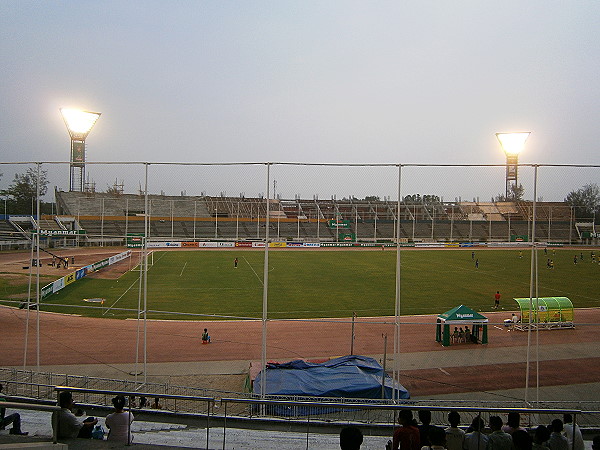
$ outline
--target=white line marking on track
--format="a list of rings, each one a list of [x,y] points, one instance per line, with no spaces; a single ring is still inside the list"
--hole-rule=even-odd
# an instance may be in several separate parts
[[[450,373],[445,370],[441,368],[438,368],[441,372],[449,376],[451,375]]]
[[[187,265],[187,261],[186,261],[181,271],[180,276],[181,277]]]

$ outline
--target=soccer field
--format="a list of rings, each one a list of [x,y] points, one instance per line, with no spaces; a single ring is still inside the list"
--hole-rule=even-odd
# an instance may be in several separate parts
[[[269,251],[268,289],[268,317],[273,319],[292,318],[349,317],[355,312],[359,317],[394,315],[396,254],[394,250],[379,251],[341,250],[294,250]],[[258,318],[262,315],[264,251],[246,250],[218,251],[155,251],[148,272],[147,297],[149,318],[206,319],[205,315]],[[502,294],[501,309],[515,310],[517,305],[513,297],[529,297],[531,251],[506,250],[475,249],[475,260],[469,250],[412,250],[401,250],[401,286],[400,311],[401,315],[438,314],[462,303],[478,311],[491,311],[493,296],[497,289]],[[140,297],[139,271],[131,270],[116,280],[85,278],[64,288],[61,292],[50,297],[43,309],[116,318],[135,317]],[[598,284],[600,265],[591,261],[590,251],[585,251],[579,264],[573,264],[573,256],[582,252],[571,249],[557,249],[546,254],[539,249],[539,296],[565,296],[570,298],[576,308],[600,306],[600,294]],[[84,308],[83,298],[101,297],[106,299],[102,308]],[[554,269],[546,268],[546,258],[554,258]],[[236,256],[239,261],[238,268],[233,268]]]

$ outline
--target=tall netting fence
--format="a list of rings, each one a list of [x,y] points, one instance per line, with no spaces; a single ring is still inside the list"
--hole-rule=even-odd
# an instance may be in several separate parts
[[[594,377],[600,340],[598,210],[599,166],[520,165],[514,187],[506,190],[505,165],[329,165],[290,163],[200,164],[150,163],[88,163],[83,192],[69,192],[67,182],[57,183],[69,170],[69,163],[2,164],[4,203],[1,242],[4,260],[4,291],[0,302],[11,310],[2,319],[20,350],[0,356],[0,366],[81,373],[74,374],[217,390],[224,394],[268,394],[284,399],[313,395],[314,390],[277,389],[280,364],[299,359],[315,365],[346,358],[340,367],[366,368],[374,383],[383,383],[383,389],[371,388],[368,394],[351,386],[330,388],[323,396],[387,399],[407,394],[415,402],[458,404],[462,402],[600,402],[600,387]],[[77,314],[90,330],[105,329],[108,335],[90,355],[72,351],[59,333],[52,333],[56,317],[45,312]],[[15,197],[18,174],[28,174],[29,196]],[[37,203],[35,176],[39,172],[48,181]],[[128,336],[116,349],[109,335],[122,331]],[[204,327],[211,338],[209,345],[201,343]],[[266,380],[260,369],[269,362]],[[106,320],[88,324],[87,317]]]

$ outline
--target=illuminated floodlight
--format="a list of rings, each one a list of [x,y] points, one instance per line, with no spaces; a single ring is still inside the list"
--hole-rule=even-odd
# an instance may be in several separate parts
[[[89,133],[102,113],[79,110],[68,108],[59,108],[71,139],[70,166],[70,191],[83,192],[84,188],[85,170],[85,141]]]
[[[496,133],[496,136],[500,144],[506,155],[506,166],[505,189],[505,200],[510,200],[514,195],[511,188],[513,186],[518,186],[518,155],[523,150],[525,143],[531,132],[511,132],[509,133]]]
[[[520,153],[524,147],[525,143],[531,132],[513,132],[509,133],[496,133],[496,136],[501,146],[506,153],[515,155]]]
[[[85,139],[100,116],[101,113],[65,108],[61,108],[60,111],[69,133],[72,139],[86,140]]]

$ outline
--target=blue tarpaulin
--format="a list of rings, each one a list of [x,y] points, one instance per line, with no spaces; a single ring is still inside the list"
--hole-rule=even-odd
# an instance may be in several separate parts
[[[383,368],[375,359],[363,356],[353,355],[333,359],[323,363],[312,363],[301,360],[297,360],[285,363],[271,363],[267,365],[267,373],[266,394],[271,395],[302,396],[335,397],[381,399]],[[408,391],[400,384],[394,381],[389,375],[385,374],[384,380],[385,388],[384,392],[386,400],[393,398],[393,389],[397,389],[397,398],[404,399],[410,398]],[[253,392],[261,393],[261,382],[264,370],[255,378]]]

